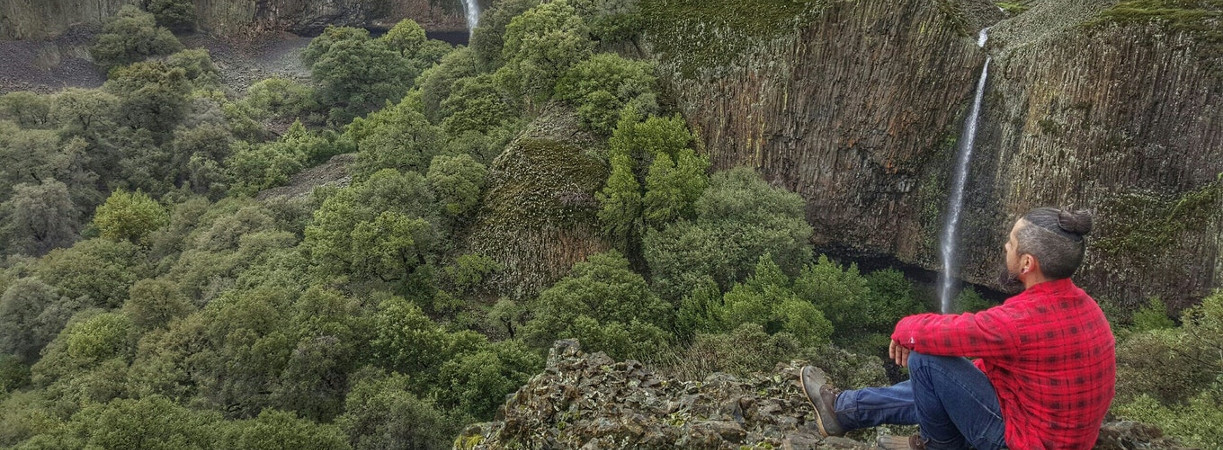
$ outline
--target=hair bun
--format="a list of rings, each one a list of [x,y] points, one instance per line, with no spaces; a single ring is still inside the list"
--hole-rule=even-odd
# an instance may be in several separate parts
[[[1061,229],[1067,232],[1081,236],[1089,234],[1092,228],[1092,214],[1088,211],[1071,211],[1061,210],[1058,214],[1058,224]]]

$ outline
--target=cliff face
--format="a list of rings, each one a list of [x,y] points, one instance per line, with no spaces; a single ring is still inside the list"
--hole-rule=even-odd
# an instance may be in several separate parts
[[[458,0],[336,0],[316,1],[294,0],[193,0],[199,29],[223,38],[252,38],[263,32],[286,31],[301,34],[318,33],[328,24],[367,27],[388,27],[405,18],[411,18],[429,30],[464,30],[466,26],[462,2]],[[0,3],[0,40],[38,40],[52,38],[61,34],[73,25],[98,26],[126,4],[140,4],[140,0],[10,0]]]
[[[913,0],[897,2],[815,1],[776,24],[773,33],[692,13],[668,15],[661,5],[645,39],[652,53],[661,59],[665,78],[717,169],[746,164],[807,199],[809,221],[817,228],[813,240],[821,249],[850,254],[887,255],[937,271],[938,245],[959,136],[987,52],[994,57],[961,222],[962,277],[977,284],[992,284],[1001,262],[1003,237],[1015,217],[1033,206],[1058,205],[1095,209],[1098,224],[1079,283],[1098,296],[1129,306],[1156,295],[1177,304],[1199,298],[1222,280],[1219,252],[1223,245],[1223,221],[1217,176],[1223,169],[1223,123],[1218,62],[1192,33],[1142,25],[1093,24],[1113,1],[1037,2],[1033,8],[1011,19],[987,2]],[[995,37],[984,51],[976,46],[977,30],[993,24]],[[720,40],[740,43],[727,48]]]

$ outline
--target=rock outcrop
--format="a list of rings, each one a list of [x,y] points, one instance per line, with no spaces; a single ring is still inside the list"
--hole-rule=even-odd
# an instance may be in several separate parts
[[[822,438],[812,422],[814,413],[799,384],[799,372],[805,363],[798,361],[778,365],[774,372],[740,379],[724,373],[713,373],[702,381],[680,381],[656,374],[635,361],[614,361],[602,353],[588,354],[581,351],[576,341],[562,339],[551,349],[544,372],[532,378],[504,404],[497,421],[470,426],[455,442],[455,449],[553,448],[718,449],[765,448],[805,449],[866,449],[875,447],[865,442],[841,437]],[[1174,441],[1164,438],[1158,427],[1130,422],[1106,423],[1097,445],[1097,449],[1178,449]]]
[[[411,18],[429,30],[462,30],[466,28],[462,0],[337,0],[317,1],[295,0],[193,0],[199,30],[228,39],[250,39],[266,33],[284,31],[306,35],[317,33],[329,24],[360,27],[383,28],[391,26],[405,18]],[[124,5],[141,4],[141,0],[40,0],[36,1],[0,1],[0,40],[42,40],[56,37],[74,26],[96,27],[113,15]]]
[[[962,278],[978,284],[992,285],[1001,261],[1003,237],[1013,218],[1033,206],[1056,205],[1095,209],[1098,223],[1079,282],[1096,296],[1129,307],[1156,295],[1179,307],[1200,298],[1223,281],[1223,197],[1218,176],[1223,170],[1223,66],[1216,43],[1189,28],[1148,22],[1112,23],[1101,14],[1116,2],[1099,0],[1039,1],[1028,11],[1009,19],[988,1],[905,0],[897,2],[836,1],[796,3],[808,6],[765,25],[727,20],[689,8],[670,15],[661,7],[646,34],[646,47],[660,59],[664,78],[717,169],[746,164],[808,200],[807,217],[816,229],[813,241],[822,250],[850,256],[886,256],[938,271],[938,244],[954,162],[955,145],[987,52],[994,56],[961,224]],[[976,46],[977,30],[991,24],[994,37],[983,51]],[[766,2],[758,8],[761,20],[790,2]]]
[[[569,273],[573,265],[590,255],[611,249],[611,245],[603,237],[597,217],[598,205],[595,194],[602,189],[610,169],[595,153],[600,145],[598,139],[579,129],[576,115],[573,109],[553,104],[529,125],[491,164],[486,193],[466,245],[469,251],[491,257],[505,269],[489,277],[490,287],[499,295],[517,299],[531,298]]]

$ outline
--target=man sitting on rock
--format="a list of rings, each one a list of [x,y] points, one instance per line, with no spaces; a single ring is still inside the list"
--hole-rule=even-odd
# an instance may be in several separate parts
[[[1006,264],[1002,279],[1004,287],[1023,291],[998,306],[980,312],[955,315],[927,313],[905,317],[896,325],[889,351],[896,363],[909,368],[910,380],[891,386],[838,392],[827,385],[823,371],[808,365],[800,375],[805,392],[815,407],[817,428],[826,436],[883,424],[919,424],[920,434],[907,437],[884,437],[878,442],[883,448],[916,449],[972,448],[981,449],[1091,449],[1114,394],[1115,374],[1114,337],[1103,313],[1095,301],[1069,279],[1084,259],[1084,237],[1091,229],[1090,214],[1039,207],[1015,222],[1005,246]]]

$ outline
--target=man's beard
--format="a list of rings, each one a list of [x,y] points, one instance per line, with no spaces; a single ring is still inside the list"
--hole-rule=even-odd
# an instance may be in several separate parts
[[[1020,292],[1024,289],[1024,283],[1019,278],[1018,274],[1010,272],[1009,268],[1004,263],[1001,268],[998,278],[999,287],[1002,292],[1010,294],[1016,294]]]

